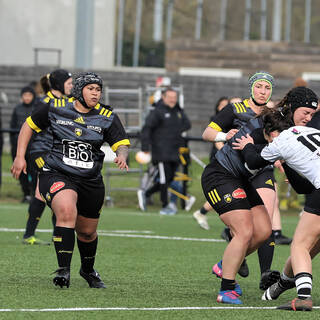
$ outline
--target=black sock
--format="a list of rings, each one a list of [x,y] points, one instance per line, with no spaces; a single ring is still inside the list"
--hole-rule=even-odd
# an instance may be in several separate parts
[[[30,203],[28,211],[28,220],[27,220],[25,233],[23,237],[26,238],[33,236],[34,236],[35,232],[36,229],[42,214],[45,208],[45,202],[44,202],[40,200],[35,197],[34,196]]]
[[[90,273],[94,271],[93,266],[94,266],[96,250],[97,250],[98,236],[96,239],[91,242],[84,242],[80,240],[77,238],[78,249],[79,249],[81,260],[81,266],[82,270],[86,273]]]
[[[54,230],[54,234],[53,239],[57,257],[59,267],[65,267],[70,268],[71,262],[74,246],[75,241],[74,232],[74,228],[60,227],[55,226]]]
[[[233,280],[222,278],[221,287],[221,291],[230,290],[234,290],[235,288],[235,282],[234,278]]]
[[[281,237],[282,235],[282,230],[281,229],[279,230],[273,230],[275,238]]]
[[[204,215],[206,215],[208,211],[203,207],[200,209],[200,213]]]
[[[274,252],[275,242],[274,238],[274,234],[272,231],[272,233],[268,239],[259,247],[258,252],[259,262],[260,266],[261,274],[266,271],[270,270],[273,258]]]
[[[230,228],[226,227],[224,230],[224,231],[228,238],[228,242],[230,242],[232,240],[232,236],[230,230]]]

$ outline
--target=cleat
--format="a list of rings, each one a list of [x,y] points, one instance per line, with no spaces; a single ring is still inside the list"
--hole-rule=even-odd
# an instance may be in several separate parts
[[[47,242],[35,237],[36,236],[31,236],[27,238],[24,238],[22,241],[23,244],[30,245],[51,245],[51,243],[49,242]]]
[[[208,224],[206,215],[201,214],[199,209],[193,213],[193,216],[195,220],[196,220],[200,227],[206,230],[209,230],[210,228],[209,224]]]
[[[312,311],[312,306],[313,308],[312,302],[312,298],[310,297],[306,299],[302,299],[296,298],[291,301],[290,301],[287,303],[278,307],[277,308],[277,309],[282,310],[301,311]]]
[[[62,289],[65,285],[68,289],[69,288],[70,282],[70,268],[64,267],[57,269],[54,273],[58,274],[54,277],[53,282],[56,286],[60,286]]]
[[[221,234],[221,238],[228,242],[230,242],[232,238],[230,231],[230,229],[228,228],[224,228]]]
[[[221,303],[234,304],[242,304],[242,302],[238,297],[240,296],[233,290],[226,290],[224,291],[220,291],[217,297],[217,302]]]
[[[219,261],[219,262],[212,267],[212,274],[215,274],[217,278],[222,278],[222,260]],[[236,281],[234,290],[240,297],[242,294],[242,290],[239,284]]]
[[[278,271],[272,270],[268,270],[262,273],[260,282],[259,287],[261,290],[265,290],[268,288],[280,279],[280,272]]]
[[[247,264],[246,259],[244,259],[238,271],[238,273],[240,276],[246,278],[244,277],[248,277],[249,273],[249,269]]]
[[[212,274],[214,274],[217,276],[215,277],[222,278],[222,260],[219,261],[219,262],[215,264],[212,268]]]
[[[275,244],[278,245],[290,245],[292,241],[292,238],[289,238],[285,236],[281,235],[282,236],[275,237]]]
[[[88,283],[90,288],[106,288],[106,286],[102,280],[99,273],[95,270],[92,271],[94,272],[89,273],[85,273],[81,268],[79,272],[79,273]]]
[[[139,207],[142,211],[146,211],[147,210],[146,205],[146,200],[145,191],[141,189],[140,188],[137,192],[138,201]]]
[[[285,291],[295,287],[295,282],[293,281],[287,281],[280,278],[277,282],[272,285],[264,292],[262,296],[262,300],[275,300]]]
[[[196,200],[197,199],[193,196],[191,196],[188,198],[189,199],[185,201],[185,209],[186,211],[190,211],[191,208]]]

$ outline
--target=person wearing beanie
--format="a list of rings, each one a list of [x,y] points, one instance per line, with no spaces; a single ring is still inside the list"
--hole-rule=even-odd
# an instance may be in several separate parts
[[[98,242],[97,227],[105,196],[105,189],[101,172],[103,165],[104,154],[101,147],[106,141],[117,155],[114,161],[120,170],[128,170],[127,159],[130,142],[117,114],[113,112],[111,107],[100,103],[103,85],[101,77],[94,72],[82,73],[75,77],[72,93],[74,100],[66,101],[64,105],[58,106],[50,102],[42,106],[26,120],[19,135],[18,152],[11,169],[12,174],[17,179],[26,166],[24,155],[33,132],[40,132],[45,129],[52,130],[53,142],[51,148],[43,159],[43,170],[39,175],[39,191],[46,200],[47,205],[52,209],[56,217],[53,239],[58,265],[53,281],[54,285],[68,288],[70,284],[70,268],[75,242],[75,231],[77,236],[77,243],[81,259],[80,276],[86,280],[90,288],[107,288],[99,274],[94,268],[95,259]]]
[[[13,111],[10,122],[10,129],[13,131],[10,133],[10,137],[11,151],[12,159],[14,159],[16,155],[17,143],[19,132],[21,128],[27,117],[31,115],[35,100],[35,93],[33,89],[29,86],[25,86],[20,90],[21,102],[17,105],[16,105]],[[31,178],[31,174],[30,167],[28,164],[28,170],[27,174],[22,173],[19,179],[20,185],[22,189],[23,193],[23,197],[22,202],[30,202],[33,192],[31,183],[29,181]],[[30,150],[28,150],[26,158],[29,165],[30,163]]]
[[[32,181],[32,190],[34,195],[31,199],[29,206],[25,231],[23,237],[22,243],[28,245],[50,245],[52,242],[44,241],[35,235],[36,229],[45,208],[45,203],[39,192],[38,185],[38,173],[42,171],[43,163],[43,159],[46,153],[51,149],[52,143],[52,136],[47,130],[43,130],[42,132],[34,136],[30,145],[30,166],[28,166],[31,173]],[[62,69],[57,69],[46,75],[40,79],[40,84],[45,95],[36,101],[32,108],[34,112],[43,106],[41,104],[50,102],[56,106],[63,106],[68,100],[71,93],[72,85],[72,76],[69,71]],[[55,217],[52,213],[52,224],[55,225]]]
[[[269,144],[258,153],[253,145],[253,140],[250,136],[242,137],[233,144],[237,150],[241,150],[249,169],[255,170],[278,160],[284,161],[283,166],[288,179],[294,189],[301,194],[308,193],[304,209],[296,229],[291,247],[291,255],[288,259],[279,280],[264,292],[261,300],[275,300],[288,289],[296,287],[297,297],[287,303],[280,305],[277,309],[300,311],[311,311],[313,306],[311,297],[312,285],[312,260],[319,252],[320,226],[320,159],[317,155],[320,151],[320,145],[318,139],[320,133],[318,129],[306,126],[316,112],[318,105],[318,97],[311,89],[304,87],[298,87],[291,90],[279,104],[273,113],[265,115],[263,121],[264,131]],[[283,121],[287,121],[289,128],[282,132],[279,124]]]
[[[250,97],[241,102],[229,104],[220,112],[214,117],[203,134],[204,140],[214,142],[221,141],[225,142],[230,139],[237,132],[239,128],[258,115],[265,109],[268,102],[271,98],[275,83],[273,76],[267,72],[263,71],[258,71],[248,79]],[[272,221],[275,199],[275,192],[273,168],[270,166],[253,177],[250,183],[258,193],[266,207],[270,217],[270,221]],[[277,280],[279,276],[279,271],[270,271],[274,252],[274,240],[272,234],[268,240],[258,249],[258,253],[261,276],[261,280],[259,286],[262,290],[266,288]],[[211,206],[208,201],[202,208],[192,215],[196,219],[200,226],[204,225],[208,228],[206,213]],[[246,277],[249,275],[249,270],[245,259],[239,270],[239,275]],[[222,232],[222,237],[228,241],[232,239],[231,231],[227,228]]]

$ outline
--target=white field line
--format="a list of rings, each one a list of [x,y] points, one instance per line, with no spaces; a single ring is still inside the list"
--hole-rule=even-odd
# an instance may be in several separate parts
[[[243,307],[234,306],[223,306],[219,307],[173,307],[153,308],[149,307],[141,308],[114,307],[110,307],[100,308],[96,307],[90,308],[58,308],[28,309],[0,309],[0,312],[58,312],[81,311],[160,311],[183,310],[242,310],[274,310],[277,308],[275,307],[243,306]],[[313,306],[313,309],[320,309],[320,306]]]
[[[135,238],[153,239],[162,240],[174,240],[187,241],[210,242],[225,242],[225,240],[221,239],[196,238],[183,237],[169,236],[147,235],[135,234],[129,234],[126,232],[135,233],[151,233],[151,231],[137,231],[129,230],[125,231],[125,230],[121,231],[121,230],[112,231],[98,230],[99,237],[100,236],[118,237]],[[26,230],[24,229],[23,229],[0,228],[0,232],[23,232]],[[37,232],[41,232],[52,233],[52,229],[37,229]],[[119,233],[119,232],[123,232],[124,233]]]

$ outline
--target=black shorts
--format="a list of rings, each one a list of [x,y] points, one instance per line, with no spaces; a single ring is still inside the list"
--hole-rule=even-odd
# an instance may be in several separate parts
[[[202,175],[202,179],[201,179],[203,191],[206,198],[210,204],[219,215],[232,210],[238,210],[243,209],[248,210],[259,205],[263,205],[263,202],[256,190],[247,180],[235,177],[234,175],[229,172],[215,160],[206,167]]]
[[[255,189],[264,188],[275,190],[275,182],[274,169],[268,167],[259,172],[259,173],[250,179],[250,182]]]
[[[33,165],[33,170],[40,172],[44,171],[43,170],[43,167],[45,162],[44,161],[44,155],[46,155],[42,152],[35,152],[30,154],[30,160],[32,167]]]
[[[39,177],[39,187],[41,195],[45,200],[48,206],[51,208],[51,202],[55,195],[62,190],[71,189],[75,191],[78,195],[77,206],[77,210],[79,215],[89,218],[99,218],[104,201],[105,189],[103,182],[102,177],[95,179],[81,179],[64,175],[56,172],[40,172]]]
[[[316,189],[310,194],[306,194],[305,197],[305,202],[304,211],[308,212],[313,214],[320,215],[320,189]]]

